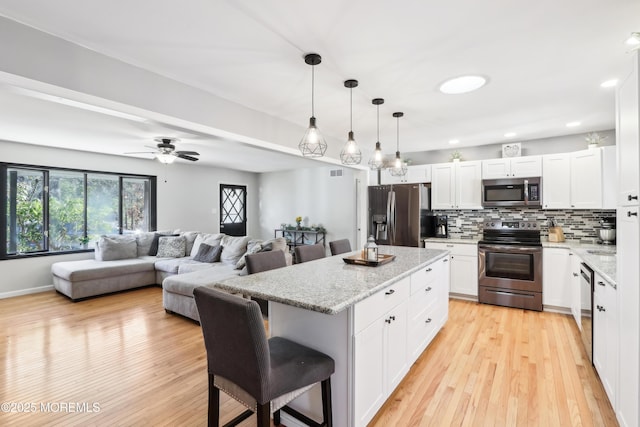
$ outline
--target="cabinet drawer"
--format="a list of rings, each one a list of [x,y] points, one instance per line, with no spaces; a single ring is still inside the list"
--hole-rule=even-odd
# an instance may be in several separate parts
[[[415,319],[409,319],[407,343],[408,341],[408,355],[410,363],[414,362],[424,350],[431,341],[437,332],[440,326],[438,323],[438,312],[437,307],[433,307]]]
[[[412,295],[423,290],[427,285],[432,285],[436,283],[441,280],[443,264],[442,259],[432,264],[422,268],[411,275],[411,293]]]
[[[382,290],[362,301],[358,303],[354,306],[354,321],[355,333],[360,331],[391,309],[408,298],[410,293],[410,277],[406,277],[394,284]]]
[[[413,320],[423,312],[428,309],[431,309],[436,304],[440,304],[439,297],[440,292],[439,287],[441,284],[437,283],[423,285],[419,291],[411,296],[409,300],[409,319]]]
[[[429,249],[433,249],[446,250],[450,251],[452,255],[460,255],[477,256],[477,244],[473,243],[474,244],[458,243],[460,244],[434,242],[426,241],[425,244],[425,248]]]

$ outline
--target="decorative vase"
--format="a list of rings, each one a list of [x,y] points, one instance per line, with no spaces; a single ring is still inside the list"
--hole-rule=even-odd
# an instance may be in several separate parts
[[[301,227],[300,222],[295,223],[297,224],[296,228],[297,230],[301,230]]]

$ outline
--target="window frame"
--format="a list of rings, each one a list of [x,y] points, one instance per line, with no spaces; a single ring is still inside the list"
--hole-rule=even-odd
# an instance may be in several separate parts
[[[95,251],[93,248],[88,248],[59,251],[51,251],[49,247],[49,228],[50,224],[49,205],[49,174],[53,171],[82,173],[84,177],[84,235],[87,236],[88,218],[88,211],[87,188],[88,176],[92,174],[110,175],[118,177],[118,234],[123,234],[124,227],[122,214],[124,193],[123,181],[128,178],[149,180],[149,229],[154,231],[157,227],[157,176],[149,175],[69,168],[18,163],[0,162],[0,208],[0,247],[0,260],[6,260],[46,256],[62,255]],[[43,219],[45,246],[45,250],[35,252],[10,254],[7,251],[7,211],[8,207],[7,180],[7,171],[11,168],[30,170],[44,173],[43,185],[47,187],[46,195],[43,199]]]

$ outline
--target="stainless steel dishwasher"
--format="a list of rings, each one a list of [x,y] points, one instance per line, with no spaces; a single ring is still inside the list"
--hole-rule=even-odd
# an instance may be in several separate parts
[[[581,324],[582,328],[581,337],[591,363],[593,363],[593,328],[592,324],[593,302],[594,280],[594,272],[586,263],[581,263],[580,271],[581,279],[581,285],[580,289],[581,295]]]

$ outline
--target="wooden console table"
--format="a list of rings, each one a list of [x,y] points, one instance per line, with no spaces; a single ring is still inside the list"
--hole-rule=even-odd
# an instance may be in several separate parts
[[[326,248],[325,239],[325,232],[310,230],[284,229],[274,229],[274,238],[283,237],[286,239],[288,244],[292,249],[297,246],[315,244],[322,243]]]

